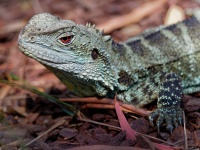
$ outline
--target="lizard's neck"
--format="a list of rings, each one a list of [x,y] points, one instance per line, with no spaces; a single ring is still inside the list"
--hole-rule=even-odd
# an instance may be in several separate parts
[[[108,47],[110,47],[110,49],[108,48],[109,53],[110,51],[110,62],[112,63],[113,69],[116,75],[117,77],[118,75],[118,84],[119,92],[122,91],[127,90],[136,80],[133,75],[132,73],[133,71],[130,65],[129,61],[125,61],[129,58],[127,57],[132,57],[131,55],[127,54],[127,49],[126,45],[122,43],[118,43],[112,40],[108,42]]]

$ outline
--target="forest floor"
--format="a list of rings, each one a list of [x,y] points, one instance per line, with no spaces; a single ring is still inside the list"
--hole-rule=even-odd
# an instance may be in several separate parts
[[[96,149],[118,150],[125,149],[160,149],[198,149],[200,146],[200,98],[198,93],[191,95],[184,95],[182,106],[185,112],[185,123],[186,129],[182,126],[177,127],[171,134],[166,129],[165,123],[161,128],[158,134],[156,126],[151,127],[148,118],[136,113],[125,112],[125,115],[130,125],[137,133],[136,140],[127,139],[126,133],[120,129],[119,120],[114,107],[99,108],[97,105],[89,105],[84,102],[80,102],[78,97],[67,89],[52,73],[36,61],[25,56],[18,50],[18,35],[21,29],[33,15],[44,12],[50,13],[64,19],[72,20],[77,23],[85,25],[88,22],[95,24],[100,29],[104,29],[104,32],[111,35],[115,41],[123,41],[133,36],[137,35],[146,29],[152,28],[160,25],[173,23],[182,20],[191,16],[196,9],[200,9],[200,1],[196,0],[111,0],[47,0],[14,0],[10,1],[4,0],[0,0],[0,85],[0,149],[9,149],[52,150],[73,149],[71,150]],[[36,92],[31,87],[63,101],[68,101],[68,103],[78,110],[77,114],[73,116],[65,113],[66,109],[51,102],[48,97],[43,94]],[[144,111],[151,110],[156,108],[156,102],[145,108]]]

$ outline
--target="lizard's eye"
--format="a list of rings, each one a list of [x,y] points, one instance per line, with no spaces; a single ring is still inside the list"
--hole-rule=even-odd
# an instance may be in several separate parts
[[[64,45],[71,43],[71,42],[73,38],[72,34],[71,36],[68,36],[62,37],[59,39],[61,43],[66,44]]]

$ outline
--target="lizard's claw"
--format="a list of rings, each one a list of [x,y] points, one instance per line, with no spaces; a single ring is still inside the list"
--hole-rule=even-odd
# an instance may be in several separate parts
[[[153,122],[156,118],[156,124],[158,128],[158,132],[160,132],[160,128],[161,124],[165,121],[167,125],[166,127],[168,131],[170,131],[171,134],[173,130],[173,129],[177,127],[178,125],[182,125],[183,120],[182,119],[183,115],[182,117],[182,109],[179,107],[174,108],[176,107],[171,108],[173,107],[166,107],[164,108],[159,108],[154,111],[149,117],[150,124],[153,126],[154,124]]]

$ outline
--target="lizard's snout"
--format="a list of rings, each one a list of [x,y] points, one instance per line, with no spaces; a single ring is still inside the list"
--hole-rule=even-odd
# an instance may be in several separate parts
[[[22,29],[19,34],[18,39],[19,46],[21,43],[22,36],[24,33],[24,29]]]
[[[23,36],[25,32],[24,27],[20,32],[18,38],[18,44],[20,47],[23,39]]]

